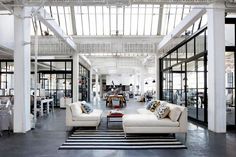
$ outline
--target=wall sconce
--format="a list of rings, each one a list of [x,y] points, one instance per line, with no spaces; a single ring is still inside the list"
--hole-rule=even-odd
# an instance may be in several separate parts
[[[133,86],[131,82],[130,86]]]
[[[146,80],[145,84],[147,85],[148,83]]]
[[[155,83],[157,81],[153,80],[152,83]]]

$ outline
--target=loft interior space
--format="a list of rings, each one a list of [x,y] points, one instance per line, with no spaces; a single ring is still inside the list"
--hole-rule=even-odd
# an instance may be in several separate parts
[[[100,157],[165,156],[196,157],[200,156],[231,157],[236,155],[235,147],[236,143],[235,85],[236,33],[236,0],[80,0],[0,0],[0,154],[7,157],[22,156],[38,157],[43,156],[57,157],[70,156],[83,156]]]

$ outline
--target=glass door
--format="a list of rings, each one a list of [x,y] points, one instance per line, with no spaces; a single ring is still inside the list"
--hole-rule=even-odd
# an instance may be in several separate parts
[[[45,90],[45,95],[46,97],[50,97],[54,99],[55,105],[55,106],[59,106],[60,104],[60,99],[63,97],[71,97],[72,95],[71,84],[72,86],[71,81],[72,81],[71,74],[59,73],[55,74],[49,73],[40,73],[40,78],[41,88]]]
[[[225,83],[226,89],[225,93],[226,97],[226,119],[227,125],[235,125],[235,121],[236,117],[235,112],[235,52],[225,52]]]
[[[173,103],[178,105],[185,106],[185,68],[184,64],[180,64],[176,66],[175,66],[171,69],[173,69],[172,73],[173,71],[173,95],[174,93],[173,98]]]

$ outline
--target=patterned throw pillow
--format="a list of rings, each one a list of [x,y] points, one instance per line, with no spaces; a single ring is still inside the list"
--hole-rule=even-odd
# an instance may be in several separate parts
[[[152,112],[155,112],[159,105],[160,105],[160,101],[158,100],[155,101],[154,100],[149,110]]]
[[[92,106],[84,101],[82,102],[81,103],[81,108],[83,112],[84,113],[88,114],[92,112],[93,112],[93,110]]]
[[[166,117],[167,117],[168,113],[169,115],[170,110],[169,106],[163,105],[161,105],[158,109],[156,113],[156,115],[158,119],[162,119]]]

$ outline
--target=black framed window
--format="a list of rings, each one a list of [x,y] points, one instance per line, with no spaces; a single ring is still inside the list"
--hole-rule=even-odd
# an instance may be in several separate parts
[[[236,18],[226,18],[225,21],[225,43],[226,47],[225,58],[225,84],[226,90],[225,88],[226,100],[226,120],[227,128],[236,128],[236,119],[235,108],[236,110],[235,101],[236,94],[235,91],[235,84],[236,80],[235,75],[236,64],[235,66],[236,52]]]
[[[41,87],[41,89],[45,91],[43,96],[53,98],[56,106],[59,106],[61,96],[62,97],[72,97],[72,73],[73,69],[72,64],[72,60],[70,59],[61,59],[49,60],[46,59],[42,60],[38,60],[38,82]],[[0,77],[0,81],[1,95],[14,95],[14,64],[13,60],[0,60]],[[31,94],[33,93],[34,89],[34,70],[35,64],[34,60],[31,60]],[[42,92],[39,92],[38,96],[41,96]]]
[[[188,115],[191,119],[207,124],[207,62],[207,51],[205,42],[206,42],[207,27],[205,26],[191,36],[187,38],[182,42],[171,50],[163,57],[160,60],[161,66],[160,73],[161,99],[179,105],[186,106],[188,109]]]
[[[89,101],[90,99],[90,93],[89,95],[90,91],[90,72],[86,67],[81,64],[79,64],[79,101]]]

